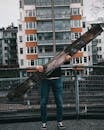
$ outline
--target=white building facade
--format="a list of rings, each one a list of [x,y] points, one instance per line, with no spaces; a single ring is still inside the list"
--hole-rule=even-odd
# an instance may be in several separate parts
[[[28,67],[32,68],[36,66],[37,65],[41,65],[46,63],[53,57],[62,50],[68,45],[73,43],[73,41],[80,37],[86,29],[83,29],[83,1],[81,0],[47,0],[30,0],[32,1],[26,0],[20,0],[20,17],[19,21],[18,38],[18,49],[19,67],[22,68],[28,68]],[[88,49],[89,47],[85,47],[80,50],[70,61],[66,66],[84,66],[89,65],[91,59],[92,58],[88,57]],[[74,69],[69,67],[69,68],[65,70],[65,75],[69,75],[73,73],[74,72],[70,71]],[[83,68],[79,68],[77,73],[86,73]]]

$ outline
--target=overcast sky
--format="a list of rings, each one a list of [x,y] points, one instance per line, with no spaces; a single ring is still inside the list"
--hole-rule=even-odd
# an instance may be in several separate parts
[[[102,17],[104,21],[104,0],[84,0],[84,13],[86,17],[87,21],[91,21]]]
[[[19,0],[0,0],[0,29],[2,27],[6,27],[12,23],[13,21],[14,25],[17,25],[19,17]]]
[[[13,21],[14,25],[18,26],[16,25],[18,25],[19,13],[19,0],[0,0],[0,28],[2,27],[6,27],[12,23]],[[91,21],[92,20],[95,18],[101,15],[101,16],[104,15],[104,0],[84,0],[84,4],[85,6],[84,8],[85,12],[85,16],[87,16],[87,20]],[[94,5],[94,7],[96,6],[95,10],[93,7]],[[96,16],[97,14],[98,16]]]

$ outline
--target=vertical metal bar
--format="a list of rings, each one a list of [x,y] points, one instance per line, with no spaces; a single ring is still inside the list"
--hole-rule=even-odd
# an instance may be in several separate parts
[[[78,118],[79,115],[79,86],[78,75],[75,75],[75,92],[76,104],[76,112]]]
[[[54,7],[54,0],[51,0],[52,13],[52,25],[53,37],[53,51],[54,57],[56,54],[56,44],[55,31],[55,20]]]

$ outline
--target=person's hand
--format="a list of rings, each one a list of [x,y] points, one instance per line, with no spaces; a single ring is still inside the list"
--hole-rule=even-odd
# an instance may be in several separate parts
[[[66,55],[65,60],[65,61],[69,61],[71,58],[71,56],[70,55]]]
[[[36,70],[40,72],[43,72],[44,70],[43,66],[41,65],[37,66],[36,65]]]

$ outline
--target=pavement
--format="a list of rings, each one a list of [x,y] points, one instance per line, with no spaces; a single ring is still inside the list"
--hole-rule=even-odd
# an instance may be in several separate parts
[[[74,119],[68,119],[70,120],[65,120],[63,121],[66,127],[66,129],[64,130],[104,130],[104,119],[78,119],[80,120]],[[34,121],[30,122],[22,122],[12,123],[0,124],[0,130],[40,130],[41,122],[39,121]],[[47,122],[48,126],[48,130],[58,130],[56,126],[56,124],[57,124],[55,120],[51,121],[49,121]]]

